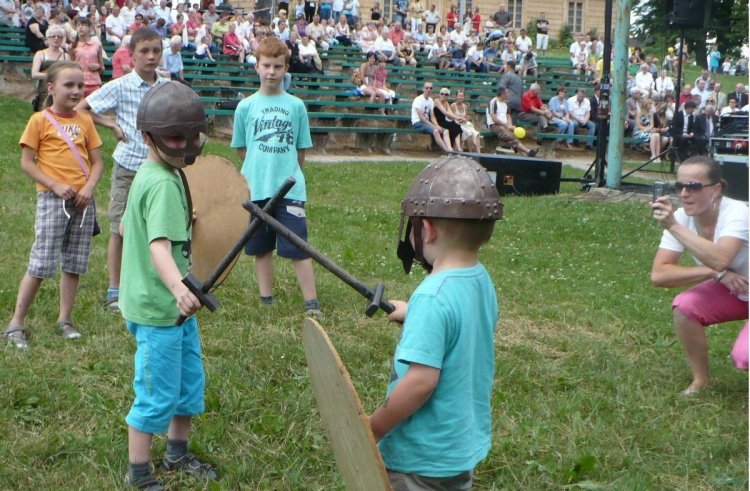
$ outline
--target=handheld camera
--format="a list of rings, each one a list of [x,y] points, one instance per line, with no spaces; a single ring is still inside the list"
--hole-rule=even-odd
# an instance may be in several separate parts
[[[668,185],[665,181],[656,180],[653,185],[653,200],[651,201],[656,201],[660,197],[664,196],[668,194]]]

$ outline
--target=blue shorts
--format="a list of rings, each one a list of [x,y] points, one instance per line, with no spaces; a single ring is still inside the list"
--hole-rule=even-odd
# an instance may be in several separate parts
[[[428,125],[421,121],[412,124],[412,128],[415,129],[420,130],[421,132],[425,134],[432,135],[434,131],[434,128]]]
[[[293,243],[281,235],[277,235],[276,231],[264,222],[246,245],[245,250],[246,254],[251,256],[262,255],[271,252],[278,247],[278,256],[289,259],[296,260],[308,259],[310,255],[296,247]],[[305,203],[301,201],[284,199],[270,214],[278,221],[302,239],[307,241],[308,235],[305,211]],[[253,202],[262,208],[268,200]]]
[[[182,326],[164,327],[145,326],[126,320],[127,329],[135,336],[137,344],[133,385],[135,395],[135,399],[126,418],[127,424],[139,431],[153,434],[167,432],[173,416],[192,416],[202,413],[205,408],[204,396],[205,380],[197,322],[193,315]]]

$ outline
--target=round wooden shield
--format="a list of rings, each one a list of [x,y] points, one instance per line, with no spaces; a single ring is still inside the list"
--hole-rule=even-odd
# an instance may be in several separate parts
[[[250,197],[246,179],[232,162],[220,156],[199,156],[193,165],[188,166],[183,169],[190,188],[192,203],[196,218],[193,225],[192,242],[192,273],[199,281],[204,281],[239,240],[249,225],[250,214],[242,207],[242,203]],[[217,285],[224,279],[238,259],[238,255],[220,278]]]
[[[346,489],[350,491],[377,491],[392,490],[382,458],[377,447],[365,412],[347,371],[325,331],[314,319],[306,318],[303,327],[303,342],[312,386],[323,422],[328,432],[338,466]]]

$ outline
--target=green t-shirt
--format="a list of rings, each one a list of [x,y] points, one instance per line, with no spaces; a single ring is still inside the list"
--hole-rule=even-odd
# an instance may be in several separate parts
[[[292,176],[296,179],[296,183],[285,197],[289,199],[307,202],[304,174],[299,166],[297,150],[310,148],[312,144],[307,113],[303,102],[298,98],[287,93],[269,96],[256,93],[238,104],[234,118],[233,138],[231,144],[232,148],[246,148],[246,155],[241,171],[248,181],[252,200],[257,201],[271,198],[288,177]]]
[[[186,274],[190,265],[189,242],[190,232],[187,228],[188,210],[187,198],[182,181],[177,171],[151,161],[145,161],[138,171],[131,187],[123,220],[124,227],[119,306],[124,318],[132,322],[152,326],[173,326],[179,313],[175,299],[153,266],[149,246],[152,241],[166,238],[172,242],[172,256],[181,274]]]

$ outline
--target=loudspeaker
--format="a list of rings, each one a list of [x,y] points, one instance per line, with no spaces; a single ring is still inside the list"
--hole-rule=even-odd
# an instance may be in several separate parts
[[[705,0],[666,0],[666,13],[667,11],[666,21],[667,27],[690,28],[698,28],[703,27],[704,22]]]
[[[727,181],[728,186],[724,194],[731,198],[743,201],[748,201],[748,163],[747,159],[738,162],[727,160],[720,161],[723,180]]]
[[[476,161],[488,170],[494,181],[500,195],[531,195],[554,194],[559,193],[562,162],[525,157],[470,153],[459,153]]]

